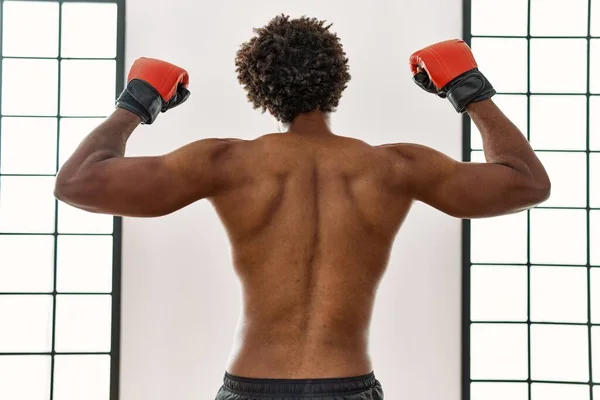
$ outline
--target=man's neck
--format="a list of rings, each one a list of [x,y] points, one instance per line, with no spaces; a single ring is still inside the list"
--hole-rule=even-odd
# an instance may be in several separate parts
[[[297,133],[311,135],[331,135],[329,114],[326,114],[320,111],[312,111],[314,112],[305,113],[298,115],[290,125],[286,126],[288,132],[292,132]]]

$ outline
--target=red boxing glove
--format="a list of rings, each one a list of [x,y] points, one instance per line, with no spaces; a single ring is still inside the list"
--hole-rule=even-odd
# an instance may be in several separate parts
[[[464,41],[456,39],[438,43],[418,51],[411,56],[409,61],[414,82],[423,89],[444,98],[448,98],[457,111],[461,113],[465,111],[467,104],[491,98],[496,92],[491,84],[479,70],[477,64],[469,47]]]
[[[144,124],[152,124],[160,113],[164,112],[181,104],[189,98],[190,93],[187,89],[189,82],[189,75],[184,69],[163,61],[149,58],[140,58],[134,64],[129,73],[127,86],[117,101],[117,107],[125,109],[139,116]]]

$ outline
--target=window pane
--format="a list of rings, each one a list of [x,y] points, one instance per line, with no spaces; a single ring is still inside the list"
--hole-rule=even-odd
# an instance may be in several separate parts
[[[600,211],[591,211],[590,216],[590,243],[595,244],[600,243]],[[591,245],[591,264],[596,266],[600,266],[600,246],[596,245]]]
[[[70,116],[105,116],[114,110],[114,106],[116,97],[116,65],[115,61],[96,61],[68,60],[62,62],[61,99],[61,115]],[[92,96],[86,95],[81,90],[81,86],[82,82],[86,82],[86,92],[95,94]]]
[[[50,378],[51,358],[48,356],[4,356],[0,358],[0,399],[15,400],[48,400],[50,395]]]
[[[587,100],[585,96],[531,96],[531,143],[534,149],[551,150],[557,149],[562,150],[586,150],[587,112]]]
[[[528,385],[520,383],[471,383],[471,391],[470,400],[529,400],[528,395]]]
[[[59,164],[61,167],[70,158],[86,136],[105,120],[101,118],[94,118],[90,119],[82,118],[62,118],[60,122],[60,140],[59,151],[60,155],[59,160]]]
[[[531,268],[531,317],[532,321],[549,322],[563,322],[586,323],[588,319],[587,294],[587,267],[550,267],[536,266]]]
[[[532,400],[590,400],[590,393],[589,386],[585,385],[575,385],[553,384],[538,384],[534,383],[532,386]]]
[[[600,0],[591,0],[592,9],[591,16],[591,35],[594,36],[600,36]]]
[[[57,115],[58,95],[58,60],[3,59],[2,76],[2,114],[7,115],[36,115],[53,116]]]
[[[471,329],[471,379],[527,379],[527,324],[472,324]]]
[[[594,150],[599,151],[600,149],[600,96],[594,96],[590,98],[590,150]]]
[[[527,96],[523,95],[497,95],[492,98],[494,102],[502,111],[526,136],[527,132]],[[472,127],[471,136],[472,149],[482,149],[482,139],[480,134],[474,123],[470,123]],[[584,144],[585,142],[585,135],[584,137]]]
[[[542,206],[553,207],[585,207],[587,202],[587,157],[585,153],[563,153],[541,152],[537,154],[550,177],[552,185],[551,196]]]
[[[591,93],[600,93],[600,39],[592,39],[590,42],[590,89]]]
[[[535,325],[531,325],[531,348],[532,380],[585,382],[589,380],[588,357],[588,326]]]
[[[58,295],[56,311],[56,338],[55,342],[56,351],[61,352],[109,352],[111,348],[111,295]]]
[[[600,154],[596,153],[591,153],[590,156],[590,204],[592,208],[600,208]]]
[[[2,118],[1,149],[0,161],[2,174],[56,174],[57,123],[55,118]]]
[[[95,58],[114,58],[116,55],[117,33],[117,4],[70,3],[63,4],[62,27],[62,57]]]
[[[527,213],[519,213],[511,215],[493,218],[472,220],[471,225],[471,261],[474,263],[525,263],[527,260]],[[501,247],[498,243],[502,243]]]
[[[588,26],[588,0],[569,0],[568,2],[563,0],[531,0],[531,36],[587,36]]]
[[[522,36],[527,35],[528,11],[527,0],[504,0],[500,2],[496,0],[472,0],[471,5],[471,31],[473,35],[481,35]]]
[[[0,298],[0,322],[2,326],[0,330],[0,353],[17,352],[47,352],[51,351],[53,297],[49,295],[26,296],[24,295],[2,295]]]
[[[55,201],[53,194],[55,177],[8,177],[0,177],[0,232],[19,233],[54,233],[55,209]]]
[[[109,400],[110,380],[110,357],[104,355],[82,356],[64,356],[58,355],[55,361],[55,371],[54,400]]]
[[[592,327],[592,356],[593,376],[593,382],[600,383],[600,368],[597,366],[600,366],[600,351],[597,349],[600,349],[600,327]]]
[[[64,234],[89,233],[94,234],[111,234],[113,231],[113,223],[114,219],[111,215],[97,214],[81,210],[61,202],[59,202],[58,217],[58,229],[59,233]]]
[[[53,290],[54,270],[54,237],[49,235],[43,236],[35,236],[31,235],[21,236],[0,235],[0,292],[44,292],[48,293]]]
[[[587,40],[583,39],[531,39],[531,91],[535,93],[586,93],[587,89]],[[506,63],[496,63],[502,67]]]
[[[527,321],[527,269],[523,266],[472,266],[471,271],[471,320],[476,321]]]
[[[587,260],[587,223],[585,210],[548,210],[536,209],[531,211],[531,262],[537,264],[569,264],[584,265]]]
[[[472,49],[480,69],[487,77],[498,92],[512,92],[525,93],[527,89],[527,41],[524,39],[500,39],[474,38],[472,41]],[[498,60],[511,60],[511,63],[499,63]]]
[[[112,285],[112,272],[113,240],[112,236],[59,236],[58,241],[57,276],[57,291],[62,292],[76,292],[80,293],[89,292],[110,292]]]
[[[3,56],[54,57],[58,56],[58,2],[38,2],[4,1],[3,14]]]
[[[591,275],[591,322],[593,323],[600,324],[600,268],[592,268],[590,273]]]

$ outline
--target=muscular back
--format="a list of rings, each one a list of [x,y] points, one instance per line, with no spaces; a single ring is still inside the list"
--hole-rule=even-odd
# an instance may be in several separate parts
[[[358,140],[331,135],[318,137],[287,133],[266,136],[251,142],[244,142],[241,165],[246,173],[235,188],[211,199],[226,228],[232,243],[234,266],[243,286],[243,314],[239,323],[236,343],[228,369],[230,373],[248,377],[259,376],[281,377],[340,376],[362,375],[372,370],[367,352],[368,330],[377,287],[386,267],[393,240],[410,207],[411,198],[400,196],[392,190],[392,172],[395,168],[383,148],[374,148]]]

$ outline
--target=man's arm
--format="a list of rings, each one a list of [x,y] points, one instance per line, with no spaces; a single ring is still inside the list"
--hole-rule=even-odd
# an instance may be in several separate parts
[[[467,111],[481,132],[487,163],[466,163],[458,162],[437,151],[423,146],[401,144],[386,147],[394,152],[395,188],[452,216],[463,218],[491,217],[517,212],[534,206],[546,200],[550,194],[550,180],[542,164],[521,132],[498,108],[490,99],[480,102],[472,103],[467,106]]]
[[[128,138],[140,123],[139,117],[127,111],[119,109],[85,139],[73,155],[65,164],[57,176],[55,194],[58,199],[79,208],[92,212],[135,217],[154,217],[170,214],[200,199],[214,196],[229,187],[236,172],[236,153],[238,142],[218,139],[209,139],[197,141],[166,155],[154,157],[124,157],[125,147]]]

